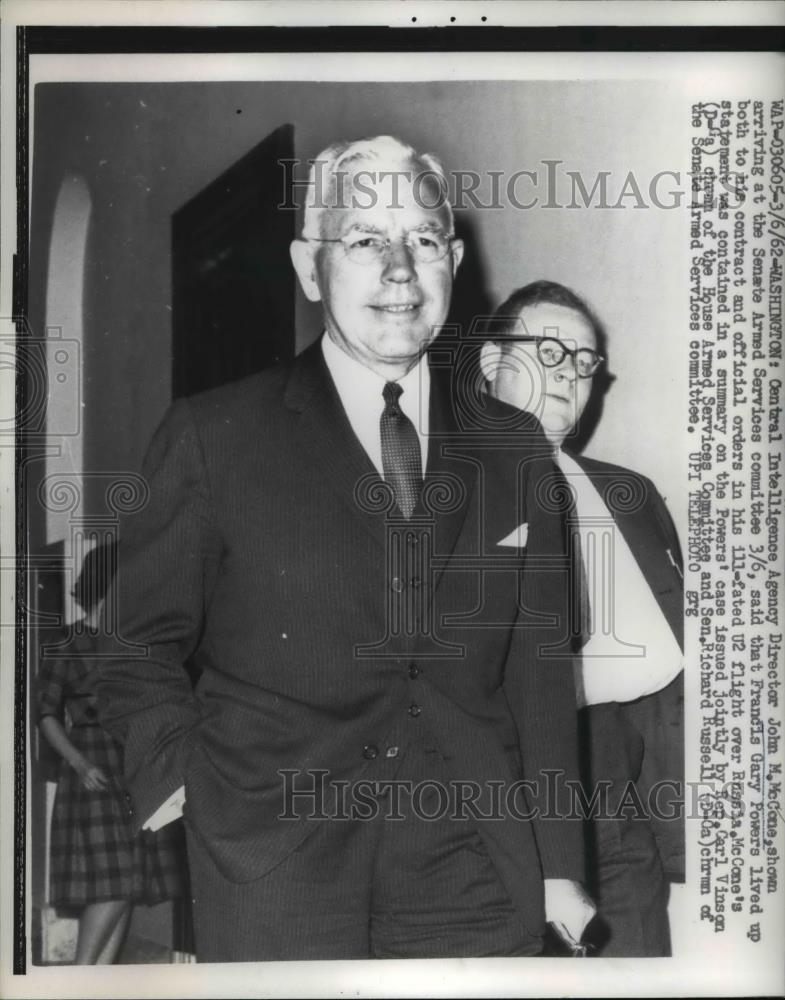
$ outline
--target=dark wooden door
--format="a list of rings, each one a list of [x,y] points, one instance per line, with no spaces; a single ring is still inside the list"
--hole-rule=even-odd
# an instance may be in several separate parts
[[[284,198],[282,160],[293,159],[293,125],[279,127],[173,215],[173,397],[178,398],[237,379],[294,355],[294,316],[295,280],[288,249],[294,234],[295,212],[277,207]]]

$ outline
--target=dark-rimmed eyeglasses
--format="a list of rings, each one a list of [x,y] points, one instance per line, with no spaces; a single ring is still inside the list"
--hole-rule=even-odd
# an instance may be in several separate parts
[[[501,343],[510,342],[536,343],[538,359],[546,367],[555,367],[561,364],[566,356],[572,357],[575,370],[579,378],[588,378],[592,377],[605,359],[592,349],[586,348],[571,349],[558,338],[523,335],[517,336],[504,337]]]
[[[385,259],[389,254],[395,241],[381,235],[373,233],[358,232],[336,239],[301,237],[305,240],[315,242],[341,244],[348,259],[356,264],[373,264]],[[415,261],[424,264],[436,263],[446,257],[455,236],[435,230],[412,230],[404,235],[401,241],[408,249]]]

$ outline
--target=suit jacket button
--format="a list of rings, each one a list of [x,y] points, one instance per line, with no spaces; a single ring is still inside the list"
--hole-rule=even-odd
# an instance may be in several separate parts
[[[391,582],[391,587],[393,591],[397,593],[401,593],[405,588],[405,582],[398,577],[394,577]]]
[[[419,716],[422,710],[420,706],[414,703],[412,703],[408,709],[410,716],[415,717]]]
[[[363,757],[368,760],[375,759],[378,755],[379,751],[377,746],[370,744],[364,746],[363,751]]]
[[[413,663],[409,665],[408,672],[410,679],[416,679],[420,672],[420,668],[415,664]]]

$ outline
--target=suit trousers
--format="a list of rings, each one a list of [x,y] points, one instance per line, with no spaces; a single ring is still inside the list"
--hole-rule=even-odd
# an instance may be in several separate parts
[[[587,934],[587,939],[596,946],[598,957],[666,957],[671,955],[670,931],[667,910],[669,890],[650,822],[631,817],[614,819],[598,819],[592,825],[597,862],[590,888],[599,912]]]
[[[190,828],[188,837],[197,957],[200,962],[500,956],[537,955],[543,947],[540,937],[530,935],[499,877],[472,819],[453,819],[449,805],[449,776],[441,754],[425,741],[409,746],[395,779],[402,791],[383,790],[375,798],[378,808],[373,818],[323,820],[287,858],[260,879],[244,884],[231,883],[220,875],[196,832]]]
[[[640,774],[644,750],[642,735],[625,717],[622,707],[616,703],[606,703],[582,709],[579,713],[579,728],[584,755],[584,781],[591,793],[600,782],[607,782],[606,796],[601,800],[604,814],[586,823],[587,865],[589,873],[589,891],[597,906],[597,916],[587,931],[586,940],[594,944],[600,957],[662,957],[671,955],[669,925],[667,911],[669,889],[656,839],[646,813],[648,806],[638,792],[636,782]]]

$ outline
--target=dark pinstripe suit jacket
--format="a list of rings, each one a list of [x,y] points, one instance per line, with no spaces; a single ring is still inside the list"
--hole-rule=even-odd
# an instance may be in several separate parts
[[[540,656],[540,645],[558,643],[566,618],[563,516],[543,495],[553,468],[539,423],[489,399],[481,417],[505,428],[499,436],[461,425],[451,386],[433,365],[426,498],[435,512],[420,508],[425,532],[415,554],[392,540],[376,472],[353,434],[316,343],[288,365],[174,405],[154,439],[145,466],[151,500],[127,527],[120,552],[117,596],[123,640],[145,645],[147,654],[107,659],[94,677],[103,720],[126,744],[127,776],[139,824],[184,780],[187,819],[224,876],[239,883],[255,880],[288,855],[316,824],[282,820],[281,769],[325,768],[334,779],[390,778],[396,763],[383,755],[366,760],[365,747],[405,744],[411,733],[427,726],[459,779],[514,781],[522,771],[533,780],[550,767],[577,776],[576,715],[570,659]],[[543,928],[541,876],[583,877],[580,823],[509,820],[481,824],[488,849],[532,933]],[[525,520],[530,525],[526,551],[496,544]],[[181,663],[191,655],[203,673],[192,694]],[[396,629],[407,605],[411,627]],[[423,709],[416,719],[406,711],[413,700]],[[412,661],[421,668],[415,680],[409,676]]]
[[[605,500],[679,645],[683,651],[683,592],[681,551],[675,528],[662,498],[651,480],[628,469],[577,455],[573,455]],[[642,759],[635,753],[634,775],[644,804],[657,782],[684,782],[684,741],[683,672],[666,687],[652,695],[619,705],[620,716],[642,740]],[[654,815],[651,820],[665,870],[673,878],[684,878],[684,819],[670,820]],[[625,755],[614,734],[605,729],[593,738],[607,741],[605,759],[617,763],[624,762]],[[678,795],[665,787],[657,800],[666,817],[675,809]]]

